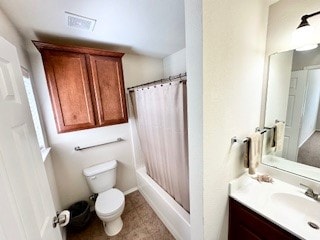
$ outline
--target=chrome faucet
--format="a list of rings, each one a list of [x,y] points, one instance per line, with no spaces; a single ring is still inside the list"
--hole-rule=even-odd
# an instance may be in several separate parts
[[[316,200],[316,201],[320,201],[320,194],[316,194],[311,187],[308,186],[304,184],[300,183],[300,185],[308,189],[306,190],[305,195]]]

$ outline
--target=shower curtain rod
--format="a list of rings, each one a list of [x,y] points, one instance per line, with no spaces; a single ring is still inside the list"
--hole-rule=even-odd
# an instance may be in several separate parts
[[[159,83],[166,83],[174,80],[180,78],[187,76],[187,75],[186,71],[185,73],[177,74],[179,75],[169,76],[169,78],[160,79],[158,80],[143,84],[142,84],[135,86],[127,88],[130,92],[131,91],[136,88],[144,86],[153,85]]]

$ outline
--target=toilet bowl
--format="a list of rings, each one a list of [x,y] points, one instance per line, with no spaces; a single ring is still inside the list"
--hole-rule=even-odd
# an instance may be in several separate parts
[[[116,181],[116,173],[117,161],[113,160],[104,163],[92,166],[83,170],[83,174],[85,175],[88,185],[92,192],[98,194],[95,204],[95,210],[97,215],[103,223],[104,228],[105,232],[108,236],[113,236],[117,234],[121,231],[123,224],[121,217],[121,215],[123,212],[125,204],[125,200],[124,195],[119,189],[114,188]]]
[[[121,214],[123,213],[125,202],[124,194],[119,190],[114,188],[107,191],[100,193],[97,198],[95,205],[95,210],[97,215],[103,223],[104,228],[105,232],[108,236],[113,236],[119,233],[123,226],[123,222],[121,218]]]

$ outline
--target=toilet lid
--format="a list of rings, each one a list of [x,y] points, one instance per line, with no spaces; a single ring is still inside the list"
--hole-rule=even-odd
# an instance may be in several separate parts
[[[113,188],[98,195],[95,205],[95,208],[96,212],[100,214],[105,216],[114,214],[123,204],[124,202],[124,195],[120,190],[116,189]]]

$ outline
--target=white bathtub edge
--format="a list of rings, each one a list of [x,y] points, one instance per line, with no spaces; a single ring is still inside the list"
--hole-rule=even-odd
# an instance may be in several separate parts
[[[169,230],[176,239],[181,240],[190,240],[190,215],[178,204],[159,186],[145,173],[145,168],[137,169],[137,176],[138,188],[141,193],[157,215]],[[159,199],[163,199],[160,202]]]

